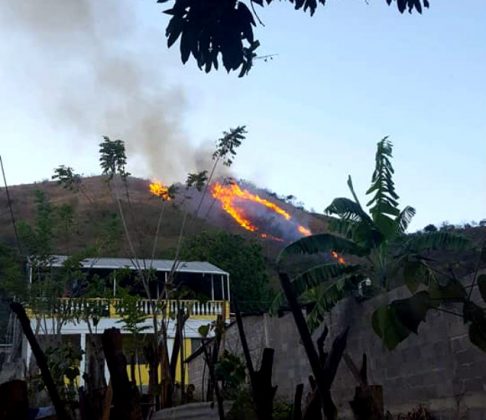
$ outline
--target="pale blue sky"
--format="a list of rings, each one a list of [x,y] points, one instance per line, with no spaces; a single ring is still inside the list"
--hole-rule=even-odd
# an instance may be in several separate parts
[[[486,2],[482,0],[431,0],[431,8],[422,15],[401,15],[382,0],[369,1],[353,0],[330,1],[312,17],[293,10],[290,4],[277,2],[259,13],[266,26],[255,29],[262,44],[259,54],[278,54],[271,62],[258,61],[248,76],[242,79],[222,71],[208,75],[199,71],[193,61],[182,67],[177,49],[167,50],[162,33],[168,20],[154,0],[107,1],[102,5],[84,0],[89,18],[72,22],[65,16],[79,16],[80,11],[64,6],[75,0],[45,0],[41,16],[21,8],[12,12],[5,1],[0,7],[0,87],[0,149],[11,185],[49,178],[54,167],[64,162],[87,174],[98,172],[96,146],[102,135],[121,136],[129,145],[133,174],[176,179],[194,167],[198,158],[191,149],[218,137],[221,131],[239,124],[247,124],[249,133],[233,169],[236,175],[283,194],[294,194],[308,207],[320,211],[336,196],[348,195],[345,179],[350,173],[360,194],[364,193],[371,177],[376,142],[388,134],[395,145],[396,182],[402,203],[416,206],[417,214],[413,229],[447,220],[453,223],[486,218]],[[140,153],[140,127],[127,124],[132,117],[147,125],[162,115],[169,145],[182,144],[173,158],[177,163],[166,162],[167,149],[147,146]],[[131,78],[130,68],[140,65],[140,77]],[[157,132],[143,127],[145,138]],[[110,69],[119,59],[119,74]]]

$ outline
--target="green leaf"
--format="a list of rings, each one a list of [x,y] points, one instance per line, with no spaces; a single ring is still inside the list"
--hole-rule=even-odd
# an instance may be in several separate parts
[[[390,305],[395,311],[396,316],[400,323],[411,331],[417,334],[420,323],[425,321],[426,315],[428,310],[434,307],[427,291],[422,291],[406,299],[395,300]]]
[[[469,337],[471,342],[479,348],[485,352],[486,352],[486,320],[483,315],[483,319],[472,322],[469,328]]]
[[[436,303],[440,305],[440,301],[455,302],[463,302],[466,297],[466,291],[463,286],[460,282],[454,279],[450,279],[445,285],[442,285],[437,282],[430,286],[429,291],[431,299],[438,302]]]
[[[223,133],[223,137],[218,140],[216,146],[216,150],[213,154],[212,159],[222,159],[224,166],[231,166],[232,162],[233,162],[232,158],[236,155],[236,149],[241,146],[242,141],[246,138],[247,131],[246,130],[246,126],[238,126],[235,128],[230,128],[229,132],[225,131]]]
[[[387,220],[391,216],[399,216],[398,204],[397,199],[399,198],[394,189],[393,175],[394,171],[391,163],[392,151],[392,143],[385,136],[377,145],[377,150],[375,160],[375,169],[372,178],[372,183],[366,194],[374,194],[370,201],[367,203],[374,222],[378,225],[381,232],[386,236],[393,232],[391,225]]]
[[[411,293],[415,293],[419,286],[421,282],[420,277],[422,273],[422,264],[418,261],[411,261],[406,263],[403,270],[403,274],[405,283],[407,287]]]
[[[314,304],[307,318],[307,322],[308,326],[311,331],[315,330],[322,322],[326,313],[329,313],[334,306],[341,300],[348,296],[352,295],[357,288],[360,280],[362,280],[362,276],[358,276],[351,274],[353,275],[347,275],[335,280],[324,283],[309,291],[308,294],[315,295],[311,300]]]
[[[303,292],[323,283],[331,281],[336,281],[344,275],[355,274],[359,272],[362,268],[360,265],[346,265],[335,263],[328,263],[316,266],[315,266],[294,278],[292,282],[294,292],[299,297]]]
[[[396,222],[400,233],[404,233],[407,229],[412,219],[415,215],[416,214],[416,210],[412,207],[408,206],[406,206],[400,213],[397,217]]]
[[[201,336],[205,338],[209,334],[210,326],[208,323],[207,325],[203,325],[198,328],[198,332]]]
[[[183,31],[181,35],[180,47],[181,61],[185,64],[189,58],[191,50],[192,36],[191,32],[187,31]]]
[[[278,311],[284,304],[286,301],[285,294],[281,291],[279,291],[271,302],[269,310],[270,315],[275,315]]]
[[[467,322],[478,323],[480,324],[484,322],[485,318],[485,313],[484,309],[473,302],[467,300],[464,304],[463,309],[463,313],[464,321]]]
[[[384,214],[378,213],[374,215],[374,222],[378,229],[381,234],[386,238],[391,238],[396,234],[397,230],[397,225],[395,220]]]
[[[464,236],[448,232],[432,232],[428,233],[422,233],[410,235],[408,236],[404,247],[406,251],[413,252],[421,252],[435,250],[462,250],[466,248],[470,245],[470,241],[466,238]]]
[[[477,280],[478,286],[481,296],[486,303],[486,274],[482,274],[478,276]]]
[[[371,220],[364,210],[361,208],[360,204],[353,201],[347,198],[342,197],[338,198],[335,198],[329,206],[325,209],[325,213],[329,215],[336,215],[343,219],[347,220],[358,221],[366,221],[371,222]]]
[[[397,345],[408,337],[411,331],[405,327],[398,319],[394,308],[390,307],[389,304],[376,309],[372,316],[372,325],[373,329],[378,336],[382,338],[383,343],[388,350],[393,350]]]
[[[329,218],[328,227],[329,231],[344,237],[348,239],[352,239],[354,233],[358,227],[359,222],[349,220],[333,218]]]
[[[334,263],[328,263],[313,267],[305,272],[295,277],[292,282],[294,292],[297,297],[304,295],[304,300],[311,301],[315,301],[317,307],[316,311],[327,312],[340,300],[345,297],[346,293],[356,289],[358,282],[364,277],[358,273],[363,268],[358,265],[345,265]],[[270,309],[270,314],[275,314],[283,305],[286,301],[284,293],[280,291],[272,301]],[[308,298],[312,295],[311,299]]]
[[[363,256],[368,254],[367,250],[346,239],[330,234],[318,234],[302,238],[288,245],[280,254],[277,259],[277,264],[285,257],[289,255],[300,254],[310,254],[322,252],[330,252],[334,251],[340,253],[344,253],[359,256]]]
[[[349,174],[348,177],[347,184],[355,201],[359,206],[362,210],[362,207],[360,202],[354,189],[354,187],[351,176]],[[364,211],[364,210],[362,211],[366,214]],[[368,215],[368,219],[370,219]]]

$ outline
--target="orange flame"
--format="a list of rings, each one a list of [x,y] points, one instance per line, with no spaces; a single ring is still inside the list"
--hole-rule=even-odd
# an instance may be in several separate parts
[[[291,215],[276,204],[240,187],[237,183],[233,183],[226,185],[215,182],[211,188],[212,196],[220,202],[223,210],[227,212],[240,226],[249,231],[254,232],[259,230],[245,214],[244,210],[235,203],[238,199],[257,203],[267,208],[289,222],[291,219]],[[310,230],[298,224],[297,229],[300,234],[307,236],[311,234]],[[273,236],[267,233],[259,233],[262,238],[282,241],[282,239]]]
[[[312,233],[310,229],[303,227],[305,226],[299,225],[297,229],[299,233],[300,233],[304,236],[310,236]]]
[[[331,256],[341,264],[346,264],[346,263],[345,259],[336,252],[334,251],[332,251],[331,254]]]
[[[161,198],[164,201],[170,201],[171,199],[168,187],[166,186],[162,183],[158,181],[155,181],[149,184],[149,191],[154,195]]]

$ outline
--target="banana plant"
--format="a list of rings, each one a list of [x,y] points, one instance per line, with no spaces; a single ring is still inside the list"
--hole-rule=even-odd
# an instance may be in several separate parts
[[[279,271],[285,264],[288,271],[293,256],[314,254],[322,255],[322,262],[297,273],[292,280],[293,289],[301,302],[310,308],[308,319],[309,326],[312,330],[321,323],[325,314],[340,300],[348,296],[365,298],[386,292],[399,284],[400,279],[404,279],[412,294],[422,285],[428,287],[439,283],[432,259],[427,256],[429,251],[465,249],[468,245],[467,239],[451,232],[405,233],[415,213],[415,208],[408,206],[400,209],[393,179],[394,170],[392,164],[392,144],[386,136],[377,145],[375,164],[370,186],[366,193],[369,197],[365,207],[359,201],[350,176],[347,182],[352,198],[337,197],[324,211],[330,217],[329,232],[301,238],[284,248],[277,260]],[[414,329],[406,329],[400,334],[388,337],[382,318],[374,314],[375,330],[388,348],[393,348]],[[271,305],[274,311],[284,303],[285,297],[280,293]]]

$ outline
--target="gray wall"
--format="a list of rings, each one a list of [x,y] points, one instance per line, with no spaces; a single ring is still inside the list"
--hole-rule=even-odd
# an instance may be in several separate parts
[[[426,322],[420,326],[418,335],[413,335],[391,352],[386,350],[371,328],[371,313],[386,298],[390,300],[409,295],[403,288],[391,292],[388,297],[377,298],[361,304],[352,299],[343,301],[333,309],[326,322],[330,330],[330,336],[326,344],[330,345],[330,339],[347,326],[351,326],[347,351],[356,362],[360,361],[363,351],[368,355],[370,383],[383,385],[385,406],[393,414],[404,413],[422,404],[439,418],[450,419],[486,419],[486,354],[471,345],[462,319],[442,312],[429,312]],[[277,393],[280,397],[292,400],[296,384],[304,383],[306,387],[310,368],[291,316],[287,314],[281,318],[265,316],[251,316],[243,318],[253,360],[258,368],[263,347],[272,347],[276,350],[273,377],[273,383],[279,386]],[[332,391],[334,400],[339,408],[340,418],[349,417],[348,401],[353,398],[355,381],[343,362],[338,371]],[[201,356],[189,363],[190,382],[196,386],[196,393],[200,391],[203,362]],[[241,354],[241,350],[236,325],[232,325],[227,331],[223,346],[230,351]]]

